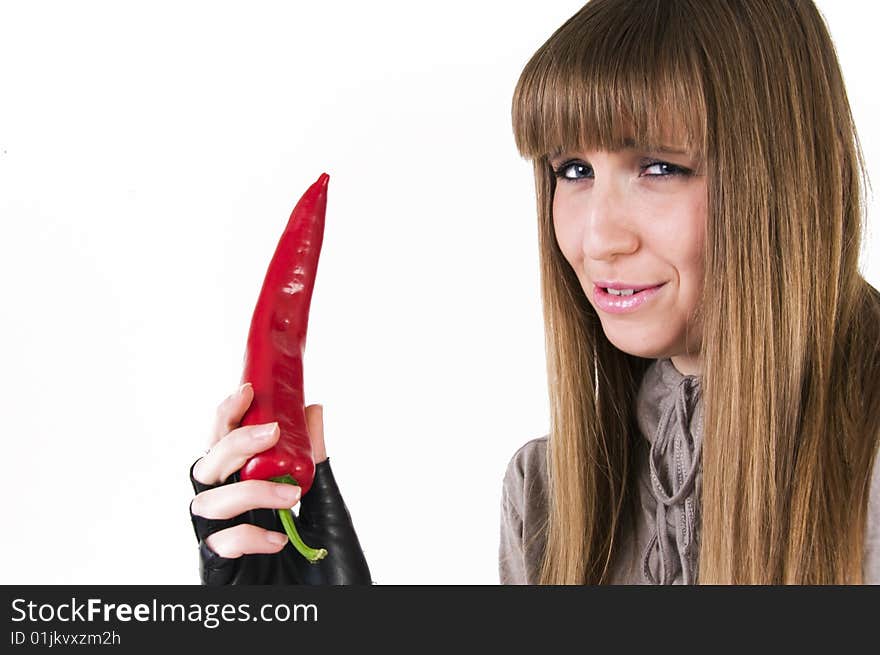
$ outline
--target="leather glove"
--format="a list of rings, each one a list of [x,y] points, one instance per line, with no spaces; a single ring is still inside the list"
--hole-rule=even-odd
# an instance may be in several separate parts
[[[305,543],[315,548],[322,547],[328,551],[327,556],[315,563],[310,563],[297,551],[289,540],[281,552],[269,554],[245,554],[237,558],[225,558],[212,551],[205,543],[207,537],[217,531],[243,523],[248,523],[279,532],[285,532],[277,512],[273,509],[259,509],[248,511],[231,519],[209,519],[193,514],[190,504],[190,515],[196,538],[199,543],[200,577],[203,585],[226,585],[233,584],[256,585],[333,585],[372,584],[371,575],[348,511],[334,477],[328,458],[316,465],[314,481],[308,493],[301,499],[299,517],[292,513],[297,530]],[[238,471],[229,477],[225,483],[209,486],[193,479],[194,462],[190,469],[190,480],[196,494],[222,485],[240,481]]]

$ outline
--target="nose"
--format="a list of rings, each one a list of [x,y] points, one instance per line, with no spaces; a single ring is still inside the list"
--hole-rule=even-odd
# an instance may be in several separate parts
[[[639,239],[625,190],[611,180],[595,181],[591,190],[587,220],[583,237],[583,249],[585,256],[598,261],[612,260],[615,256],[630,254],[639,248]]]

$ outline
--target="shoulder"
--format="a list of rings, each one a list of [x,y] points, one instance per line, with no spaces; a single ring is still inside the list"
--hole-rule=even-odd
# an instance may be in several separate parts
[[[873,465],[867,509],[867,522],[865,532],[865,544],[863,568],[864,582],[868,584],[880,584],[880,451],[875,456]]]
[[[528,441],[517,449],[509,461],[505,473],[505,482],[510,483],[538,477],[546,479],[546,467],[548,442],[549,436],[545,435]]]
[[[546,460],[546,454],[549,436],[544,434],[544,436],[532,439],[521,446],[515,451],[508,464],[506,475],[516,474],[535,467],[538,463]]]
[[[507,465],[503,482],[503,496],[508,509],[522,517],[530,507],[546,505],[547,481],[547,452],[549,435],[545,435],[528,441],[516,450]]]

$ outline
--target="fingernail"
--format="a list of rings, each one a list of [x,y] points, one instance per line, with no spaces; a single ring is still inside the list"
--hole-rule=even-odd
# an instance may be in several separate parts
[[[245,387],[251,383],[246,383],[241,385],[238,389],[233,392],[226,398],[226,402],[236,400],[241,397],[241,395]]]
[[[274,545],[279,545],[285,543],[287,540],[287,536],[278,532],[270,531],[266,537],[269,542]]]
[[[274,435],[276,427],[279,425],[276,421],[272,423],[263,425],[253,431],[252,436],[255,440],[263,441],[271,439]]]
[[[282,485],[276,488],[276,492],[279,497],[288,502],[294,502],[298,500],[300,496],[300,488],[284,483]]]

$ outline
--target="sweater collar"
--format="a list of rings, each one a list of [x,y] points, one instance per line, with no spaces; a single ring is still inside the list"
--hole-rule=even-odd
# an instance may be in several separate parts
[[[641,433],[650,444],[647,485],[653,497],[654,510],[651,525],[651,536],[643,556],[642,567],[645,580],[650,583],[670,584],[680,575],[685,584],[693,584],[696,578],[698,547],[698,519],[697,504],[700,493],[700,474],[702,466],[702,420],[701,381],[699,376],[681,374],[668,357],[656,361],[646,370],[637,398],[637,417]]]
[[[687,402],[683,409],[696,439],[702,438],[702,404],[699,400],[701,395],[701,376],[683,374],[677,370],[670,358],[656,359],[644,373],[637,397],[637,417],[641,433],[649,443],[653,442],[663,414],[670,411],[670,405],[681,399],[679,391],[684,385]]]

